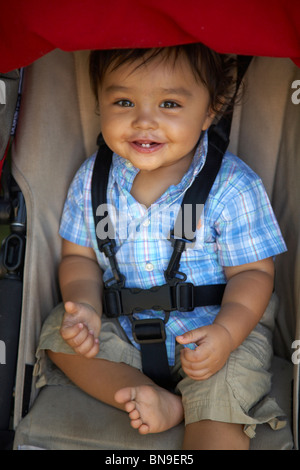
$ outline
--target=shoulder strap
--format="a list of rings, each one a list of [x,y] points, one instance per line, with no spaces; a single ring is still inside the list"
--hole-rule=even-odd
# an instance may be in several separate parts
[[[195,179],[192,185],[189,187],[184,196],[179,213],[175,222],[173,231],[170,234],[170,240],[173,245],[173,252],[166,270],[164,274],[165,278],[168,283],[175,283],[186,278],[185,274],[178,271],[182,254],[185,249],[187,244],[194,242],[196,229],[205,203],[221,166],[223,156],[228,146],[229,141],[228,134],[224,130],[223,126],[227,126],[227,122],[222,120],[216,125],[211,126],[208,132],[208,148],[206,160],[204,166]]]
[[[105,205],[107,202],[107,188],[113,153],[104,141],[102,135],[100,134],[97,141],[99,148],[95,161],[94,166],[91,184],[91,192],[93,213],[95,225],[97,242],[99,250],[105,254],[109,260],[113,275],[113,281],[118,285],[122,285],[124,282],[124,278],[120,272],[117,263],[114,251],[115,242],[114,237],[113,225],[107,210],[105,210]],[[105,237],[99,237],[97,233],[97,224],[107,216],[108,225],[108,229]],[[107,282],[110,283],[111,279]]]
[[[180,238],[190,242],[194,241],[194,236],[201,213],[197,208],[200,205],[204,205],[220,168],[223,156],[227,148],[229,142],[228,139],[224,139],[219,130],[220,128],[214,125],[208,130],[208,150],[206,160],[204,166],[195,179],[193,183],[186,192],[181,205],[181,211],[174,225],[174,230],[171,235],[175,238]],[[191,209],[190,215],[192,216],[188,218],[186,214],[187,208]]]
[[[107,202],[107,188],[110,168],[111,166],[113,153],[105,143],[101,134],[100,134],[97,140],[99,146],[94,165],[91,186],[91,192],[93,212],[95,224],[95,227],[105,216],[106,211],[103,213],[99,210],[102,205],[102,210]],[[101,238],[97,235],[97,242],[100,251],[103,251],[103,246],[108,240],[108,238],[113,239],[114,237],[112,231],[107,230],[107,237]]]

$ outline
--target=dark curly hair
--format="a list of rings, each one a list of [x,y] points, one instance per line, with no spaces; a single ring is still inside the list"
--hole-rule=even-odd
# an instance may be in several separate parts
[[[219,114],[221,109],[228,104],[235,91],[235,72],[236,62],[233,56],[217,53],[201,43],[197,43],[159,48],[143,49],[123,49],[97,50],[91,51],[90,55],[89,70],[92,90],[98,102],[98,88],[101,87],[105,74],[111,66],[113,71],[125,63],[133,63],[137,61],[142,61],[137,67],[147,63],[157,57],[161,57],[162,60],[166,60],[173,59],[174,65],[179,54],[184,54],[187,58],[196,79],[202,83],[208,90],[210,97],[210,105],[213,112]]]

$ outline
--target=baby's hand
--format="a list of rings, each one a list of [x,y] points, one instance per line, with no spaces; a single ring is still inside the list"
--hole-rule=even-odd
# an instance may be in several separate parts
[[[71,302],[65,302],[65,311],[60,332],[62,337],[75,352],[87,358],[92,358],[99,352],[99,341],[98,337],[100,333],[101,325],[101,319],[95,310],[87,304]]]
[[[231,337],[227,329],[218,324],[213,324],[192,330],[176,338],[179,343],[184,345],[191,343],[196,343],[197,345],[196,349],[192,350],[188,348],[181,349],[181,360],[182,368],[189,377],[195,380],[205,380],[222,368],[226,362],[231,352]]]

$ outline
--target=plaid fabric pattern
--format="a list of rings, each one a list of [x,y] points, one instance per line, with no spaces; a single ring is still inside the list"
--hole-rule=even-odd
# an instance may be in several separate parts
[[[187,275],[187,281],[197,285],[226,283],[223,267],[239,265],[254,262],[284,252],[286,247],[265,190],[260,179],[248,166],[235,156],[226,152],[219,172],[205,204],[201,219],[201,225],[197,228],[195,245],[184,252],[181,258],[180,270]],[[132,166],[130,162],[115,154],[110,172],[107,193],[107,202],[114,226],[116,238],[116,255],[120,271],[126,278],[126,287],[137,287],[145,289],[165,283],[164,272],[169,262],[172,251],[171,243],[167,238],[172,228],[185,192],[204,165],[207,151],[207,134],[205,133],[198,146],[191,166],[178,185],[172,186],[148,209],[134,199],[130,192],[133,181],[139,170]],[[60,235],[71,242],[93,248],[103,272],[104,281],[110,279],[112,275],[106,257],[98,251],[91,201],[91,178],[95,159],[95,155],[85,161],[75,176],[68,193],[64,208],[60,229]],[[166,344],[170,366],[174,364],[175,336],[213,322],[219,310],[218,306],[196,307],[193,312],[172,312],[166,326]],[[127,317],[120,317],[119,321],[132,343],[139,347],[132,338],[131,323]],[[135,314],[136,318],[164,318],[164,312],[145,311],[140,314]],[[100,233],[105,227],[97,227]],[[196,345],[189,345],[192,349]]]

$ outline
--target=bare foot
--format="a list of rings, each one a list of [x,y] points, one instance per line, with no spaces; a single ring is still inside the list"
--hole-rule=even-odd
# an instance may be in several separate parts
[[[139,430],[140,434],[156,433],[164,431],[173,427],[181,422],[183,418],[183,411],[182,402],[180,397],[156,385],[143,385],[135,387],[126,387],[116,392],[115,397],[116,402],[125,405],[125,410],[128,412],[132,427]]]

